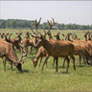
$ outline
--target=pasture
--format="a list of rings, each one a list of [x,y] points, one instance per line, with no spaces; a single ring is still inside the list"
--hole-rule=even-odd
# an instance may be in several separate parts
[[[76,71],[73,70],[73,65],[70,61],[69,73],[63,73],[65,70],[65,68],[61,68],[61,67],[63,60],[64,59],[59,58],[59,70],[57,74],[55,70],[55,65],[54,67],[52,66],[53,60],[52,56],[48,61],[47,69],[45,65],[45,67],[43,71],[41,71],[41,67],[43,63],[43,61],[40,67],[39,66],[39,61],[36,68],[34,68],[33,64],[30,58],[31,57],[35,57],[36,55],[35,51],[32,51],[32,53],[28,55],[26,59],[24,64],[22,66],[23,70],[23,74],[20,74],[16,68],[17,67],[13,67],[13,71],[11,70],[10,65],[7,61],[6,68],[6,72],[4,72],[4,69],[3,64],[1,58],[0,59],[0,92],[92,92],[92,67],[88,65],[83,64],[83,62],[82,61],[82,66],[80,68],[78,62],[78,58],[76,55]],[[76,33],[78,36],[78,38],[83,39],[83,31],[84,31],[88,31],[89,30],[85,30],[81,31],[79,30],[53,30],[51,31],[53,35],[57,33],[57,32],[64,33],[66,33],[65,34],[69,32]],[[15,37],[15,32],[19,32],[19,31],[23,32],[23,34],[28,31],[32,31],[28,29],[0,29],[0,33],[5,32],[13,33],[12,39],[13,38]],[[18,57],[20,57],[20,55],[19,51],[16,51]],[[61,34],[60,33],[60,38],[63,38]],[[42,31],[38,31],[41,32],[42,34]],[[44,60],[45,59],[41,60],[44,61]]]

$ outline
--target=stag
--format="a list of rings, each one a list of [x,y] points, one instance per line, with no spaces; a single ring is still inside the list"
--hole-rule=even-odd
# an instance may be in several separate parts
[[[31,48],[30,54],[31,52],[33,47],[35,47],[33,43],[34,41],[34,39],[30,39],[30,34],[32,33],[27,32],[24,39],[21,41],[21,45],[23,49],[23,51],[22,51],[24,55],[22,56],[26,57],[28,53],[28,47],[31,46],[31,47],[30,50]],[[34,33],[32,28],[31,31],[36,35],[38,35],[38,25],[39,25],[41,21],[41,17],[38,22],[36,19],[33,23],[34,26],[36,30],[36,34],[35,31]],[[37,49],[38,49],[38,48],[37,47]]]
[[[41,58],[40,61],[39,67],[40,66],[42,59],[42,58],[46,56],[46,61],[48,60],[49,59],[48,54],[48,53],[44,47],[42,45],[38,50],[36,57],[33,61],[34,63],[35,68],[39,59],[40,58]],[[55,23],[54,19],[52,17],[52,21],[47,20],[48,24],[48,32],[46,33],[45,29],[44,32],[46,34],[48,34],[49,40],[49,42],[52,38],[53,40],[51,33],[51,31],[50,31],[52,27]],[[32,33],[35,35],[37,33]],[[46,67],[47,65],[47,61],[46,63]],[[33,32],[33,31],[32,30],[32,32]],[[54,64],[54,63],[53,62],[53,64]],[[43,69],[42,68],[42,70],[43,70]]]
[[[74,51],[74,47],[72,43],[68,41],[54,40],[49,40],[51,41],[46,40],[45,36],[47,35],[45,35],[39,34],[42,36],[38,37],[40,36],[36,36],[41,40],[33,45],[38,46],[42,46],[46,49],[48,53],[48,57],[51,56],[53,56],[55,58],[56,62],[56,72],[58,72],[58,57],[63,57],[67,60],[66,71],[67,72],[68,72],[69,62],[70,61],[68,57],[69,55],[73,60],[73,67],[75,71],[75,60],[73,55]],[[44,64],[47,62],[46,59],[43,65],[44,68]]]

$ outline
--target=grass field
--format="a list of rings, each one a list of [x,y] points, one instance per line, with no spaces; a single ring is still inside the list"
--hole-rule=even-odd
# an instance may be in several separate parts
[[[61,68],[61,65],[63,61],[63,59],[59,58],[59,70],[57,74],[55,71],[55,65],[53,69],[52,62],[53,64],[53,58],[51,57],[48,61],[48,65],[47,69],[45,66],[44,71],[41,71],[41,67],[37,66],[35,69],[33,66],[33,64],[30,58],[30,56],[34,56],[36,55],[34,51],[33,51],[31,55],[29,54],[25,61],[25,62],[22,67],[24,72],[25,73],[21,74],[17,71],[16,67],[12,67],[14,68],[13,71],[11,71],[9,63],[7,61],[7,68],[5,73],[4,71],[3,64],[1,58],[0,61],[0,92],[92,92],[92,67],[87,65],[82,64],[82,67],[79,67],[78,61],[78,57],[76,55],[76,71],[73,70],[73,64],[71,63],[70,62],[69,73],[66,74],[62,72],[66,71],[65,70],[65,68]],[[55,30],[51,32],[53,33],[51,34],[55,34],[57,32],[66,33],[70,32],[78,34],[78,37],[82,39],[83,39],[83,31],[78,30],[78,31],[73,30],[59,31],[60,30],[56,31]],[[24,30],[8,29],[0,29],[0,32],[13,32],[14,36],[13,34],[12,38],[15,37],[15,32],[19,31],[23,31],[24,34],[27,31],[31,31],[28,29]],[[16,52],[19,58],[20,54],[17,50],[17,52]]]

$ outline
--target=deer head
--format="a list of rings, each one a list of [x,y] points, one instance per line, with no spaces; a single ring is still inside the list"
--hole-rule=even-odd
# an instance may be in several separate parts
[[[53,36],[56,37],[57,40],[60,40],[60,32],[59,32],[55,35]]]
[[[84,40],[87,41],[88,40],[87,35],[89,34],[89,30],[88,32],[83,32],[84,36]]]
[[[27,31],[24,37],[25,38],[30,38],[30,33],[28,32]]]
[[[21,39],[22,32],[18,33],[16,33],[16,37],[20,42],[22,38]]]

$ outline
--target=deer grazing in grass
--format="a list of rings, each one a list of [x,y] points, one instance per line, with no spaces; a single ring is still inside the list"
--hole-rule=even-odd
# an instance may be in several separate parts
[[[22,73],[22,69],[21,62],[19,62],[23,59],[20,60],[18,59],[16,54],[11,43],[9,43],[2,39],[0,39],[0,57],[2,58],[4,66],[4,71],[6,71],[6,59],[7,59],[12,63],[10,64],[14,64],[20,73],[21,71]]]

